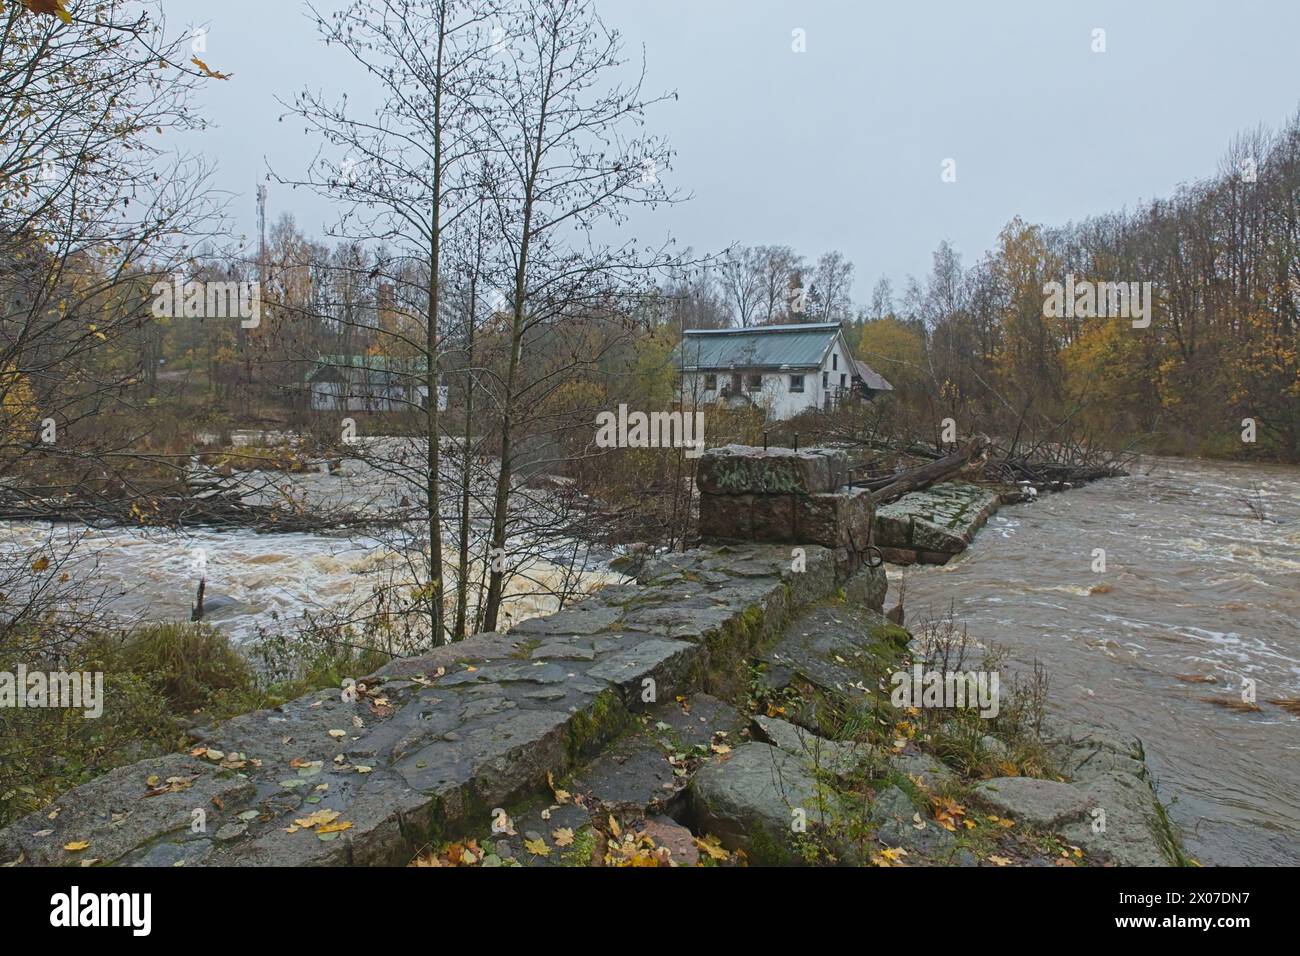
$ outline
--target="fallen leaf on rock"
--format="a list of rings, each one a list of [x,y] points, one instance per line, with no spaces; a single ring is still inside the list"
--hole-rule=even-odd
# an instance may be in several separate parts
[[[346,737],[346,731],[341,729],[332,729],[328,731],[329,736],[336,739]]]
[[[557,847],[566,847],[572,845],[574,841],[574,831],[570,828],[557,828],[551,833]]]
[[[986,859],[996,865],[1002,867],[1011,865],[1013,861],[1009,858],[996,855],[991,855]]]
[[[339,817],[340,813],[333,810],[323,809],[314,812],[307,817],[293,820],[296,825],[303,828],[308,828],[331,823]]]
[[[72,852],[80,852],[85,850],[91,845],[89,841],[73,841],[65,844],[63,848],[65,851]]]
[[[557,788],[554,781],[553,773],[548,770],[547,777],[548,785],[552,791],[558,804],[564,804],[570,799],[571,795],[568,791]]]
[[[728,859],[730,854],[721,846],[719,838],[712,836],[707,836],[702,839],[696,838],[695,842],[698,848],[704,852],[714,860],[724,860]]]
[[[338,822],[332,822],[317,826],[316,831],[319,834],[341,832],[353,828],[353,822],[348,822],[340,821]]]
[[[535,855],[544,857],[550,855],[550,849],[543,840],[539,839],[535,840],[526,840],[524,842],[524,846],[527,851]]]

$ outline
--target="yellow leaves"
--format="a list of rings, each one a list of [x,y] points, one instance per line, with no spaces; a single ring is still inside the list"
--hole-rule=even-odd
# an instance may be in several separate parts
[[[65,844],[63,848],[65,851],[72,852],[81,852],[87,849],[91,845],[89,841],[73,841]]]
[[[193,778],[173,776],[160,783],[156,775],[152,775],[146,779],[146,784],[149,788],[144,797],[153,797],[168,793],[177,793],[190,789],[193,785]]]
[[[537,856],[545,857],[550,855],[551,849],[542,838],[535,839],[524,839],[524,846],[527,851]]]
[[[319,834],[333,833],[345,831],[353,827],[353,823],[349,822],[339,821],[317,826],[316,831]]]
[[[483,863],[487,855],[478,845],[476,840],[471,839],[462,843],[451,843],[441,852],[431,849],[419,854],[409,865],[415,867],[448,867],[475,866]]]
[[[574,841],[574,831],[570,828],[557,828],[551,833],[557,847],[562,848],[572,845]]]
[[[48,557],[42,556],[32,563],[31,569],[35,573],[40,573],[45,571],[49,568],[50,564]]]
[[[67,25],[72,23],[71,15],[65,6],[65,0],[20,0],[21,4],[31,12],[55,16]]]
[[[987,859],[988,861],[993,863],[997,866],[1002,867],[1012,865],[1013,861],[1009,858],[1003,856],[991,855]]]
[[[556,787],[554,780],[553,773],[548,771],[547,776],[547,782],[555,797],[557,803],[562,805],[571,799],[571,794],[567,791]]]
[[[219,80],[229,80],[234,74],[226,74],[219,71],[215,71],[204,62],[197,57],[193,57],[191,61],[202,73],[208,77]]]
[[[968,828],[973,828],[974,824],[965,820],[959,820],[967,814],[965,808],[950,798],[931,797],[931,802],[934,808],[934,815],[937,822],[943,827],[951,832],[956,832],[958,822],[965,823]]]
[[[323,809],[316,811],[307,817],[294,820],[294,825],[303,829],[308,829],[333,823],[340,815],[339,811]]]
[[[698,848],[712,859],[716,861],[728,860],[730,854],[721,846],[719,838],[710,835],[702,839],[696,838],[694,842]]]
[[[901,848],[887,848],[881,851],[873,862],[882,867],[892,866],[901,864],[902,859],[908,855],[906,850]]]
[[[337,739],[345,737],[347,733],[345,730],[339,729],[332,729],[328,731],[330,737]]]
[[[671,866],[671,852],[666,848],[658,847],[652,837],[644,833],[629,832],[620,840],[610,840],[604,862],[607,866],[629,868],[647,867],[651,868]]]

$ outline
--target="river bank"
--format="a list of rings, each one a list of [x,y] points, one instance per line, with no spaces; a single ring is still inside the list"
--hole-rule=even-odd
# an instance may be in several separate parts
[[[908,623],[953,615],[981,643],[1002,645],[1020,670],[1041,662],[1052,679],[1050,711],[1084,723],[1129,729],[1141,735],[1171,818],[1184,834],[1189,853],[1204,864],[1276,865],[1300,862],[1300,733],[1286,703],[1300,697],[1300,469],[1156,458],[1132,475],[1045,497],[1028,506],[1005,508],[992,518],[973,546],[943,567],[890,568],[894,599],[905,588]],[[1253,688],[1256,705],[1243,704],[1243,691]]]

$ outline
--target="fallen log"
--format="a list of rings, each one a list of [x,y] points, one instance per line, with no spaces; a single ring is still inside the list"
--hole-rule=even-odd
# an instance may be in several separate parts
[[[887,484],[872,492],[873,501],[878,505],[895,500],[911,492],[923,489],[963,470],[980,456],[988,445],[987,439],[978,436],[956,452],[935,461],[897,473]]]
[[[69,495],[56,500],[9,496],[0,500],[0,520],[98,524],[121,526],[239,528],[264,533],[308,532],[397,526],[408,516],[403,514],[371,515],[348,511],[316,511],[283,507],[278,505],[248,503],[232,493],[202,497],[161,497],[140,500],[88,500]]]

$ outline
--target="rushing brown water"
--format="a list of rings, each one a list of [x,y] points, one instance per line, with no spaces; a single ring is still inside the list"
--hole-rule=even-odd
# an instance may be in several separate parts
[[[1069,719],[1129,729],[1143,739],[1158,788],[1193,857],[1205,864],[1268,865],[1300,863],[1300,719],[1268,700],[1300,698],[1300,469],[1159,459],[1146,461],[1139,476],[1107,481],[1006,509],[992,519],[970,550],[948,566],[890,572],[894,585],[905,572],[908,624],[946,615],[950,602],[975,639],[1006,646],[1016,667],[1027,667],[1036,658],[1046,666],[1051,682],[1051,709]],[[1245,678],[1255,682],[1259,712],[1240,712],[1206,699],[1241,703]],[[1106,549],[1106,573],[1092,571],[1094,548]],[[1250,501],[1263,509],[1265,521],[1255,516]]]

